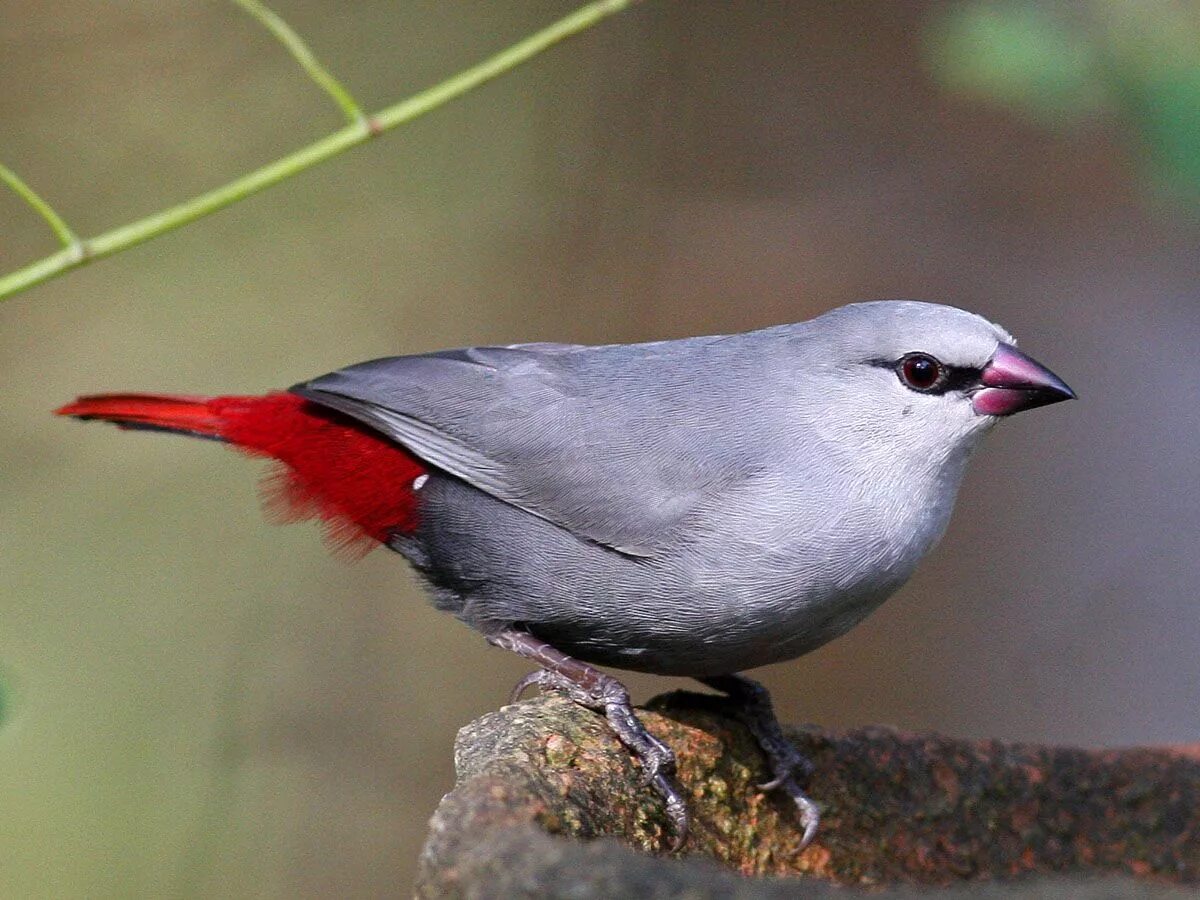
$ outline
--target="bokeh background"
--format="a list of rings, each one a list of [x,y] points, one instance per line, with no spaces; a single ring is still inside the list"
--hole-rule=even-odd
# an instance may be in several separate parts
[[[970,736],[1106,744],[1195,740],[1200,732],[1200,415],[1200,7],[1184,2],[763,2],[651,0],[439,112],[216,216],[0,304],[0,682],[0,895],[11,897],[406,895],[428,815],[452,782],[451,747],[457,727],[500,704],[527,667],[428,607],[400,559],[381,550],[350,566],[326,554],[316,527],[269,528],[254,497],[260,467],[216,445],[54,421],[49,410],[79,393],[106,389],[249,393],[278,387],[360,359],[467,344],[529,340],[608,342],[738,330],[806,317],[855,298],[940,298],[999,320],[1079,391],[1082,400],[1008,422],[975,461],[947,537],[911,584],[854,633],[800,661],[762,671],[786,719],[840,726],[879,721]],[[0,0],[0,155],[89,235],[214,186],[339,126],[339,114],[256,24],[228,2]],[[442,78],[572,9],[560,0],[484,3],[276,0],[280,10],[370,109]],[[0,191],[0,269],[9,270],[55,248],[41,221]],[[630,677],[641,699],[675,682]]]

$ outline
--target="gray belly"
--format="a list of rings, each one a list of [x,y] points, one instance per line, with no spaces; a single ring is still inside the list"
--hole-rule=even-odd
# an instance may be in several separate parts
[[[432,587],[436,604],[484,633],[510,624],[520,624],[565,652],[593,663],[660,674],[696,676],[734,672],[800,656],[839,636],[871,612],[908,577],[913,566],[906,559],[890,568],[873,559],[805,562],[804,555],[779,546],[765,552],[760,541],[713,535],[652,559],[632,558],[579,538],[554,525],[494,499],[456,480],[434,477],[423,490],[422,516],[417,535],[393,543],[424,575]]]
[[[738,672],[799,657],[844,634],[885,600],[887,595],[870,597],[852,596],[833,599],[833,610],[819,610],[798,601],[789,609],[761,610],[763,615],[754,621],[741,609],[738,615],[706,615],[703,627],[685,629],[663,628],[660,622],[643,616],[626,618],[604,630],[590,628],[588,623],[549,621],[532,626],[535,633],[574,656],[601,665],[665,675],[694,677]]]

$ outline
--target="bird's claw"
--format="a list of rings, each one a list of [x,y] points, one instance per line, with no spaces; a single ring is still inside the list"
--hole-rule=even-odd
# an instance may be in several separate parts
[[[602,711],[619,739],[639,762],[642,771],[640,781],[642,788],[651,787],[664,801],[666,815],[672,825],[674,833],[670,847],[673,853],[682,848],[689,831],[689,815],[686,804],[675,782],[676,756],[670,747],[650,733],[636,716],[623,687],[614,681],[589,690],[558,672],[544,668],[529,673],[515,685],[510,697],[510,703],[515,703],[530,686],[562,692],[575,702],[585,707]]]
[[[761,791],[784,790],[797,806],[802,833],[799,849],[804,850],[811,843],[817,832],[820,820],[820,812],[818,806],[801,787],[813,770],[813,764],[790,744],[782,745],[776,742],[770,742],[770,746],[764,746],[764,751],[768,757],[774,777],[758,785]]]
[[[676,758],[674,752],[667,746],[652,735],[647,733],[648,740],[645,749],[635,751],[643,771],[641,782],[643,787],[649,786],[661,778],[669,780],[676,774]]]
[[[807,780],[812,772],[812,763],[797,750],[790,747],[790,752],[779,757],[768,752],[767,756],[775,776],[768,781],[764,781],[757,788],[761,791],[784,791],[796,806],[800,816],[800,827],[804,830],[800,836],[800,851],[809,846],[817,833],[817,828],[821,823],[821,810],[814,801],[800,786]]]
[[[816,803],[810,798],[793,778],[785,777],[778,784],[791,798],[796,805],[802,830],[799,847],[799,851],[806,849],[815,837],[820,823],[820,810]]]
[[[788,780],[793,780],[798,784],[806,783],[813,770],[813,764],[789,742],[769,741],[764,743],[763,748],[770,762],[773,778],[758,785],[759,790],[770,791],[783,787]]]
[[[513,688],[510,694],[509,701],[510,705],[518,702],[527,689],[533,687],[550,687],[559,688],[558,683],[550,684],[552,679],[547,676],[551,675],[544,669],[537,669],[523,677]]]
[[[780,745],[773,743],[763,747],[770,762],[774,777],[758,786],[763,792],[781,789],[790,796],[797,807],[802,831],[799,850],[803,851],[813,840],[817,832],[820,820],[820,809],[800,786],[811,775],[813,764],[788,743],[786,752],[779,753]]]
[[[641,786],[653,788],[664,801],[666,815],[672,825],[674,833],[670,846],[671,853],[679,851],[685,843],[689,830],[689,814],[686,803],[675,781],[676,757],[671,748],[648,731],[634,713],[626,696],[610,698],[605,707],[605,715],[620,740],[638,760],[642,769]]]
[[[674,833],[670,845],[670,852],[678,852],[683,846],[686,841],[689,831],[689,815],[686,803],[677,788],[673,780],[661,773],[652,778],[651,783],[656,792],[662,797],[665,805],[665,812],[672,825]]]
[[[758,786],[763,791],[783,789],[797,806],[802,831],[799,849],[804,850],[813,840],[817,832],[820,820],[819,806],[805,793],[801,785],[806,783],[815,766],[792,743],[784,733],[774,713],[767,690],[759,683],[739,674],[699,679],[705,683],[726,693],[737,705],[736,712],[749,728],[767,759],[772,777]]]
[[[758,783],[756,788],[761,791],[766,792],[772,791],[782,786],[789,776],[785,773],[777,776],[767,781]]]

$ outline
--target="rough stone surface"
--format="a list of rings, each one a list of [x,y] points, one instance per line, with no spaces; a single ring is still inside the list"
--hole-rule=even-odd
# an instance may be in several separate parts
[[[554,695],[503,708],[462,729],[456,748],[457,785],[435,812],[420,863],[419,897],[819,897],[848,895],[844,887],[889,888],[882,896],[925,894],[931,885],[956,889],[938,896],[1006,897],[1108,897],[1193,896],[1169,885],[1194,886],[1200,881],[1200,752],[1197,747],[1100,751],[959,740],[876,727],[842,733],[795,729],[791,736],[817,766],[809,790],[825,811],[821,830],[814,844],[801,854],[794,810],[785,798],[755,788],[765,778],[761,754],[720,697],[677,692],[654,700],[643,718],[649,728],[678,752],[680,782],[693,814],[693,832],[681,854],[667,854],[670,833],[657,795],[641,786],[637,766],[617,743],[602,718]]]

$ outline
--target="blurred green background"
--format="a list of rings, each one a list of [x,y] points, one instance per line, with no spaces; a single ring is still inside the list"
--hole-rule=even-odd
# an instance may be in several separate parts
[[[805,659],[762,672],[786,719],[838,726],[880,721],[965,735],[1103,744],[1195,740],[1200,729],[1200,565],[1197,561],[1200,349],[1200,12],[1193,2],[722,3],[651,0],[456,104],[219,215],[0,305],[0,498],[0,707],[0,897],[405,896],[429,813],[452,782],[451,745],[458,726],[500,704],[527,667],[428,606],[399,558],[381,550],[350,566],[327,555],[315,527],[269,528],[253,496],[260,467],[218,446],[52,420],[50,410],[81,392],[134,389],[198,393],[266,391],[364,358],[467,344],[530,340],[619,341],[737,330],[806,317],[855,298],[939,298],[995,318],[1081,392],[1081,401],[1009,422],[976,460],[948,536],[913,582],[857,631]],[[212,187],[339,126],[339,114],[264,31],[228,2],[0,2],[0,155],[88,235]],[[477,3],[279,0],[274,4],[366,106],[373,109],[442,78],[574,8],[567,2]],[[55,249],[41,221],[0,191],[0,271]],[[641,699],[676,683],[640,675],[628,681]]]

